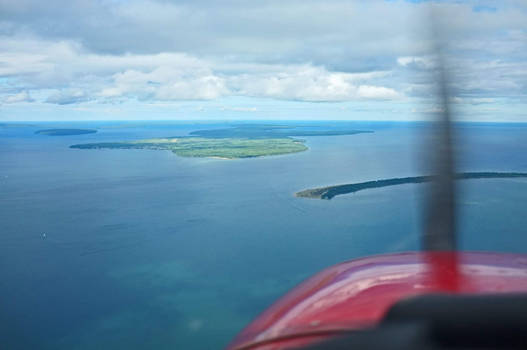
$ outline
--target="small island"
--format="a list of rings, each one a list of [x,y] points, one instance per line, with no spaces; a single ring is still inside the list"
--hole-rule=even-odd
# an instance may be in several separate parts
[[[10,122],[6,122],[4,123],[0,123],[0,127],[5,128],[20,128],[33,127],[36,125],[21,123]]]
[[[319,199],[324,199],[329,200],[338,195],[353,193],[363,190],[377,188],[406,184],[413,184],[429,182],[433,180],[435,176],[417,176],[415,177],[410,177],[386,179],[377,180],[358,183],[338,185],[304,190],[296,193],[295,194],[296,197]],[[473,179],[504,178],[527,178],[527,173],[509,172],[466,172],[456,174],[455,178],[458,180]]]
[[[64,136],[75,135],[90,134],[98,132],[96,131],[98,130],[90,129],[45,129],[43,130],[39,130],[34,133],[38,134],[50,136]]]
[[[371,131],[349,130],[315,130],[311,127],[280,125],[252,124],[244,124],[226,128],[191,131],[190,136],[158,138],[131,141],[78,144],[70,146],[70,148],[83,149],[137,149],[168,150],[179,156],[186,157],[205,157],[225,159],[251,158],[256,157],[281,155],[302,152],[308,149],[304,140],[294,138],[291,136],[335,136],[352,135],[362,133],[367,133]]]

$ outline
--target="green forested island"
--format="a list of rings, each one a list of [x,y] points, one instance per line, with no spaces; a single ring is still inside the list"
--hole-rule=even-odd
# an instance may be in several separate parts
[[[348,130],[312,130],[294,126],[280,125],[248,124],[226,128],[192,131],[189,136],[160,138],[130,141],[80,144],[70,146],[71,148],[84,149],[140,149],[169,150],[179,156],[188,157],[209,157],[227,159],[245,158],[278,155],[300,152],[308,150],[304,140],[292,138],[292,136],[324,136],[351,135],[370,131]]]
[[[367,189],[378,188],[404,184],[409,184],[429,182],[434,179],[434,176],[415,176],[417,177],[412,177],[385,179],[349,184],[338,185],[304,190],[296,193],[295,196],[299,197],[321,199],[325,199],[329,200],[338,195],[340,195],[352,193]],[[465,172],[456,174],[455,178],[459,180],[468,179],[499,178],[518,178],[527,177],[527,173],[509,172]]]
[[[98,130],[90,129],[46,129],[42,130],[39,130],[35,132],[35,134],[39,134],[51,136],[61,136],[78,135],[96,133],[97,131]]]
[[[249,139],[237,138],[223,138],[177,137],[170,138],[159,138],[125,142],[103,143],[79,144],[70,146],[71,148],[86,149],[98,149],[102,148],[117,149],[140,149],[169,150],[177,155],[187,157],[211,157],[227,159],[244,158],[284,154],[305,151],[307,148],[302,140],[297,140],[286,138]]]

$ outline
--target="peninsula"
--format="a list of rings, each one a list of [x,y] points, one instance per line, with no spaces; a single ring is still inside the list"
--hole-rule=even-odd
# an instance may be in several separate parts
[[[247,158],[280,155],[301,152],[308,149],[304,140],[294,138],[291,136],[325,136],[352,135],[371,131],[349,130],[314,130],[310,128],[295,126],[255,124],[244,124],[227,128],[192,131],[189,136],[158,138],[130,141],[78,144],[70,146],[70,148],[83,149],[137,149],[168,150],[179,156],[188,157],[206,157],[228,159]]]
[[[45,129],[43,130],[39,130],[34,133],[38,134],[50,136],[64,136],[75,135],[90,134],[98,132],[96,131],[98,130],[90,129]]]
[[[353,193],[363,190],[377,188],[406,184],[415,184],[433,181],[434,176],[417,176],[415,177],[411,177],[384,179],[364,182],[331,186],[304,190],[294,194],[298,197],[320,199],[325,199],[329,200],[338,195]],[[474,179],[503,178],[527,178],[527,173],[511,172],[463,172],[455,175],[457,180]]]

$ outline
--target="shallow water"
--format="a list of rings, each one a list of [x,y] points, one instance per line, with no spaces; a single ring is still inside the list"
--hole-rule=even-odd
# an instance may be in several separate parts
[[[97,134],[54,137],[33,134],[35,130],[58,126],[50,123],[31,128],[0,128],[0,308],[0,342],[9,348],[70,349],[219,349],[266,306],[298,282],[328,265],[364,255],[417,249],[423,185],[403,185],[340,196],[328,201],[295,198],[292,194],[305,188],[423,174],[423,138],[427,127],[416,123],[333,123],[335,127],[375,130],[372,134],[324,137],[304,137],[310,150],[297,154],[253,159],[229,160],[180,158],[169,152],[142,150],[81,150],[68,148],[70,144],[185,135],[194,130],[225,127],[221,124],[153,123],[113,129],[110,124],[70,123],[67,127],[102,127]],[[526,179],[490,179],[460,181],[462,249],[527,252]],[[527,171],[527,125],[467,124],[458,126],[461,143],[460,171]]]

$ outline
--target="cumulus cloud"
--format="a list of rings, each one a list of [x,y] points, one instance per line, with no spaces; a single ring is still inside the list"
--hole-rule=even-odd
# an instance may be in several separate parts
[[[393,99],[402,96],[394,90],[389,88],[376,86],[361,85],[358,89],[358,95],[365,98],[386,99]]]
[[[91,97],[87,95],[84,91],[77,89],[66,89],[64,90],[56,91],[47,97],[46,102],[51,103],[62,105],[72,104],[87,101],[91,99]]]
[[[234,94],[247,96],[310,101],[340,101],[375,98],[380,99],[387,99],[400,98],[401,94],[392,89],[380,86],[359,85],[360,83],[386,74],[382,72],[375,72],[354,74],[328,71],[322,67],[315,67],[311,65],[292,65],[273,67],[268,71],[261,67],[257,66],[245,73],[225,75],[218,67],[217,71],[213,62],[201,61],[201,65],[190,66],[163,66],[147,72],[129,70],[113,75],[113,85],[101,91],[99,95],[103,97],[119,97],[126,96],[133,97],[143,100],[182,100],[201,99],[206,100]]]
[[[291,65],[283,68],[279,74],[267,73],[260,73],[253,75],[246,74],[230,78],[230,84],[234,90],[243,95],[307,101],[340,101],[375,98],[388,99],[402,97],[395,90],[385,87],[362,85],[363,82],[386,75],[386,72],[375,72],[354,74],[339,72],[331,72],[322,67],[314,67],[310,65]]]
[[[31,102],[35,101],[33,99],[27,91],[23,91],[15,94],[10,94],[4,97],[4,98],[2,102],[7,104],[16,103],[27,102]]]
[[[55,104],[103,103],[128,100],[151,102],[191,100],[212,100],[233,95],[285,100],[323,102],[389,100],[416,98],[434,98],[434,81],[430,78],[438,63],[430,53],[431,41],[427,33],[428,11],[430,2],[438,15],[438,25],[446,39],[444,50],[450,76],[455,77],[451,89],[460,103],[477,104],[499,98],[527,101],[527,7],[523,1],[509,0],[494,4],[485,0],[476,2],[443,1],[437,2],[383,1],[304,0],[252,2],[227,0],[219,4],[213,0],[175,1],[160,0],[102,1],[62,0],[47,2],[32,0],[0,0],[0,102],[34,101]]]
[[[228,89],[225,85],[225,80],[217,76],[205,65],[192,68],[183,66],[163,66],[147,72],[135,70],[127,70],[112,76],[113,84],[100,92],[100,96],[105,97],[117,97],[126,96],[133,97],[143,100],[150,100],[150,99],[163,101],[170,100],[189,100],[214,99],[228,93]]]
[[[400,66],[417,69],[432,69],[437,67],[437,63],[435,59],[431,57],[415,56],[405,56],[403,57],[398,57],[397,62]]]
[[[76,43],[63,42],[46,44],[35,38],[5,40],[2,45],[10,52],[9,57],[0,57],[0,75],[16,77],[23,87],[51,91],[44,102],[62,104],[69,104],[98,99],[104,101],[115,99],[128,98],[145,101],[202,100],[216,99],[223,96],[236,95],[310,101],[341,101],[363,99],[394,99],[402,96],[392,88],[374,84],[379,83],[391,73],[387,71],[377,71],[357,73],[333,72],[323,67],[310,64],[265,64],[232,62],[224,60],[199,58],[180,53],[109,55],[90,53]]]

